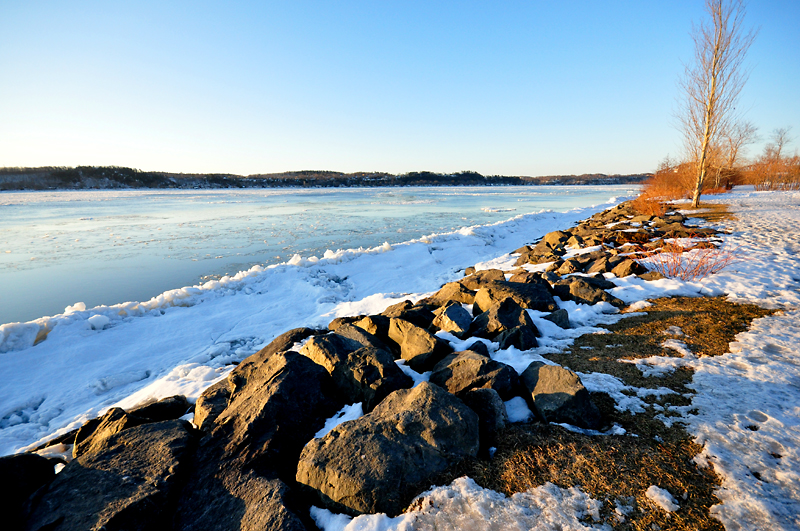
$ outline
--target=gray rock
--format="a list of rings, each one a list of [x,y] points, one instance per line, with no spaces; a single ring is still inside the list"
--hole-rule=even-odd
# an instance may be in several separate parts
[[[188,401],[185,396],[179,395],[165,398],[137,408],[130,411],[130,413],[147,419],[152,422],[157,422],[177,419],[189,412],[192,406]]]
[[[489,447],[495,446],[498,441],[498,434],[507,426],[509,421],[505,405],[499,394],[493,389],[482,388],[469,390],[460,397],[464,403],[478,415],[479,421],[479,428],[480,448],[482,452],[487,452]]]
[[[461,284],[468,290],[476,291],[480,289],[485,283],[495,281],[505,281],[505,272],[498,269],[489,269],[485,270],[477,271],[471,275],[464,278],[458,281]]]
[[[15,531],[22,528],[23,522],[23,506],[27,499],[38,489],[47,484],[55,478],[54,462],[38,455],[27,453],[0,457],[0,512],[3,516],[4,528],[10,531]]]
[[[352,316],[338,317],[332,320],[328,325],[328,330],[335,332],[343,325],[353,324],[361,319],[364,316],[358,315],[360,316]]]
[[[638,275],[641,279],[648,281],[659,280],[667,277],[657,271],[648,271],[648,272]]]
[[[639,263],[630,259],[626,259],[614,267],[611,271],[613,273],[620,278],[631,275],[635,275],[647,273],[647,269]]]
[[[423,307],[414,305],[409,301],[405,301],[394,305],[386,309],[381,315],[391,318],[398,318],[412,323],[421,328],[425,329],[429,328],[434,318],[433,312]]]
[[[206,389],[196,401],[195,406],[193,423],[201,430],[209,430],[215,420],[225,409],[228,405],[231,394],[233,390],[233,385],[230,379],[226,378]]]
[[[345,403],[363,403],[363,410],[369,412],[382,400],[391,393],[397,390],[411,387],[414,381],[403,372],[396,364],[392,355],[385,350],[369,347],[364,347],[346,354],[341,357],[332,359],[311,359],[328,370],[339,393]]]
[[[471,314],[458,303],[450,301],[447,305],[442,307],[440,311],[434,312],[436,316],[433,321],[432,326],[438,329],[451,333],[459,338],[463,338],[468,332],[472,319]]]
[[[591,286],[587,281],[580,277],[571,277],[557,282],[553,287],[553,292],[563,300],[571,300],[585,304],[592,305],[602,301],[607,302],[616,307],[624,307],[625,303],[621,300],[605,292],[604,290]]]
[[[564,244],[568,241],[571,236],[572,235],[568,233],[563,231],[554,231],[547,234],[543,237],[542,242],[550,248],[554,248]]]
[[[151,530],[169,528],[175,500],[184,470],[180,462],[190,453],[192,439],[187,422],[172,420],[133,427],[109,436],[98,451],[85,454],[70,462],[43,491],[39,491],[31,500],[26,529],[56,531],[98,529]]]
[[[388,349],[387,345],[376,336],[362,328],[352,325],[343,325],[337,329],[336,334],[347,338],[357,342],[364,347],[369,347],[377,349]]]
[[[501,351],[510,347],[514,347],[521,351],[528,350],[538,347],[537,335],[531,327],[523,326],[516,326],[518,327],[503,331],[494,338],[495,342],[499,343]]]
[[[539,333],[530,317],[524,309],[511,298],[507,298],[494,304],[486,311],[475,317],[470,327],[470,334],[488,339],[492,339],[500,333],[520,326],[524,326],[530,328],[538,337]]]
[[[313,440],[304,448],[298,464],[296,478],[298,482],[311,488],[324,504],[335,511],[353,514],[385,512],[392,516],[404,510],[415,495],[428,488],[433,477],[466,458],[477,454],[479,443],[478,416],[458,399],[437,386],[424,382],[412,389],[395,392],[378,405],[373,412],[358,419],[342,423],[322,438]]]
[[[234,467],[213,467],[200,477],[196,477],[184,490],[184,494],[180,501],[173,529],[177,531],[308,531],[299,515],[302,509],[294,506],[290,490],[284,482],[276,478],[267,478],[256,474],[251,470]]]
[[[334,360],[343,358],[347,353],[352,352],[367,345],[353,339],[334,333],[324,334],[326,335],[315,336],[308,340],[299,352],[312,360],[328,369],[328,366],[321,360]]]
[[[400,355],[413,370],[421,373],[431,369],[437,363],[452,351],[448,344],[424,329],[404,319],[392,318],[390,322],[389,336],[400,348]]]
[[[85,423],[78,431],[73,448],[73,459],[82,455],[99,451],[105,448],[105,442],[109,437],[122,431],[148,422],[147,419],[126,412],[120,408],[111,408],[101,417]]]
[[[241,386],[248,378],[251,372],[256,368],[261,366],[272,356],[277,353],[289,351],[295,344],[300,342],[313,335],[318,335],[328,333],[324,330],[306,328],[297,328],[288,331],[278,336],[266,346],[255,354],[250,356],[244,360],[234,369],[229,377],[234,386]]]
[[[547,287],[547,283],[543,278],[541,273],[537,272],[520,271],[514,274],[510,277],[509,282],[529,284],[538,284]]]
[[[438,291],[426,300],[431,303],[439,306],[443,305],[449,301],[454,301],[459,303],[470,304],[474,303],[475,291],[468,289],[462,282],[451,282],[446,284]]]
[[[553,311],[558,308],[552,296],[545,285],[537,283],[533,284],[515,282],[496,281],[487,283],[477,292],[474,303],[476,314],[485,311],[494,304],[510,297],[522,308],[544,311]]]
[[[582,270],[581,264],[576,260],[568,259],[561,264],[555,272],[560,275],[566,275],[577,272],[581,272]]]
[[[228,407],[215,419],[203,447],[205,453],[214,453],[214,459],[221,462],[232,459],[265,474],[277,473],[281,477],[293,477],[295,461],[305,443],[322,427],[324,421],[343,406],[330,376],[326,370],[303,355],[290,351],[274,355],[250,374],[248,379],[232,393]]]
[[[548,422],[566,423],[589,429],[597,429],[600,425],[600,412],[591,400],[588,392],[581,382],[577,374],[561,366],[548,365],[541,362],[532,362],[520,376],[521,382],[529,392],[528,396],[538,415]]]
[[[567,329],[571,328],[571,324],[569,320],[569,314],[567,310],[563,309],[560,309],[544,317],[543,318],[552,322],[563,329]]]
[[[475,352],[468,350],[451,354],[435,365],[429,381],[460,397],[464,393],[473,389],[487,388],[495,390],[503,400],[508,400],[519,393],[519,379],[515,370],[510,366]]]

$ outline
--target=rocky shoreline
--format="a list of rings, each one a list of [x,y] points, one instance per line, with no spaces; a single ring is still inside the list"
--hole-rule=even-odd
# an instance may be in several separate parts
[[[635,275],[651,280],[659,277],[626,255],[634,248],[653,251],[664,245],[663,239],[714,233],[711,229],[686,228],[683,215],[641,216],[626,203],[591,217],[568,231],[553,231],[537,242],[516,250],[518,269],[512,271],[467,269],[464,279],[447,284],[426,300],[396,304],[379,314],[337,318],[324,330],[303,328],[288,331],[236,367],[226,379],[206,390],[193,406],[182,397],[173,397],[127,412],[117,408],[44,446],[70,453],[71,459],[42,457],[32,452],[0,458],[0,472],[13,489],[5,498],[14,529],[316,529],[308,507],[321,505],[339,513],[401,513],[439,475],[470,458],[489,459],[497,436],[509,422],[505,402],[519,398],[536,414],[537,422],[557,422],[597,431],[610,427],[576,373],[560,366],[533,361],[522,373],[490,357],[490,348],[526,350],[537,346],[540,333],[525,309],[550,313],[545,318],[563,328],[570,327],[568,312],[559,309],[555,298],[587,304],[602,302],[621,309],[626,304],[605,291],[616,286],[602,274]],[[349,404],[360,403],[365,414],[318,436],[328,419]],[[465,350],[455,351],[446,336],[467,344]],[[527,264],[549,264],[545,271],[528,272]],[[429,372],[429,381],[415,382],[415,375]],[[65,466],[57,475],[52,468],[55,463]]]

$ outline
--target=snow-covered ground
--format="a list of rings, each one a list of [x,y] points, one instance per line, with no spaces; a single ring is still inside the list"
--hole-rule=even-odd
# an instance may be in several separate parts
[[[368,250],[328,252],[321,260],[294,259],[290,263],[252,270],[205,285],[168,292],[150,301],[90,309],[74,307],[62,315],[25,324],[0,327],[0,454],[10,453],[77,426],[111,406],[130,407],[150,399],[180,393],[195,398],[204,388],[227,374],[231,362],[250,355],[275,336],[295,326],[324,326],[334,316],[375,312],[402,298],[417,298],[460,276],[459,270],[468,265],[512,269],[514,258],[504,254],[552,230],[563,228],[609,205],[555,214],[524,215],[505,222]],[[717,495],[724,502],[711,510],[730,529],[798,529],[800,509],[800,289],[800,192],[737,192],[711,199],[728,204],[738,217],[723,224],[734,233],[725,238],[745,258],[716,275],[699,281],[616,279],[611,293],[643,310],[644,299],[673,295],[727,295],[731,300],[782,309],[778,314],[757,320],[750,331],[738,335],[729,355],[703,359],[687,353],[679,362],[695,368],[693,404],[680,410],[690,432],[705,446],[697,461],[713,465],[724,481]],[[368,514],[355,519],[315,509],[313,517],[325,531],[411,529],[429,525],[444,529],[463,529],[467,521],[474,529],[591,529],[600,504],[577,488],[561,489],[549,484],[507,499],[464,478],[424,494],[431,504],[396,518]],[[596,325],[623,318],[605,302],[593,307],[563,303],[577,329],[562,330],[530,312],[544,335],[540,347],[527,352],[494,350],[493,356],[521,370],[531,361],[568,345],[577,335],[597,330]],[[588,389],[608,391],[620,407],[635,412],[645,406],[640,397],[659,390],[640,390],[632,397],[623,383],[610,375],[582,374]],[[669,370],[677,358],[659,357],[639,365],[655,378]],[[681,352],[680,335],[674,330],[664,346]],[[652,499],[670,501],[657,485],[652,486]],[[48,331],[45,341],[33,343]],[[353,410],[341,414],[350,419]]]

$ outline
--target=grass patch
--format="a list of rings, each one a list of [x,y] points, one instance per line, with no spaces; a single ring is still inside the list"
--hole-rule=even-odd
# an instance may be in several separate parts
[[[747,330],[753,319],[774,313],[754,306],[734,304],[720,297],[692,298],[679,297],[654,300],[644,315],[634,315],[606,327],[610,334],[592,334],[579,337],[568,351],[547,357],[578,372],[603,372],[616,376],[628,385],[648,388],[667,387],[678,393],[644,399],[651,406],[639,414],[616,411],[614,400],[606,394],[592,395],[607,424],[618,423],[628,431],[623,436],[586,436],[540,422],[510,426],[500,435],[496,453],[492,460],[469,460],[436,481],[443,485],[462,475],[470,475],[479,485],[510,495],[551,482],[565,489],[576,485],[603,504],[601,515],[603,522],[621,530],[723,530],[723,525],[709,514],[710,507],[721,502],[713,493],[721,482],[711,468],[699,468],[692,459],[702,450],[678,421],[669,428],[655,416],[668,413],[668,406],[687,406],[691,404],[691,390],[686,386],[691,382],[693,371],[684,367],[662,377],[644,377],[635,365],[617,361],[655,356],[679,356],[678,352],[661,346],[667,338],[681,339],[697,356],[714,356],[724,354],[737,333]],[[681,508],[668,514],[646,497],[645,492],[652,484],[667,489],[677,500]],[[679,327],[685,335],[679,336],[664,334],[671,327]],[[626,515],[617,511],[618,504],[630,508]]]

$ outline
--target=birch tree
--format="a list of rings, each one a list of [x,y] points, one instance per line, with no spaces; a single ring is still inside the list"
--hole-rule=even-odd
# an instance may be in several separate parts
[[[743,60],[756,35],[756,31],[744,29],[745,6],[742,0],[706,0],[706,10],[711,20],[701,22],[699,26],[694,26],[691,35],[694,42],[694,61],[687,65],[680,83],[684,98],[684,106],[679,115],[690,156],[696,161],[697,173],[692,198],[692,207],[697,207],[709,167],[713,148],[720,145],[720,133],[731,129],[737,120],[736,103],[748,76],[743,67]]]

